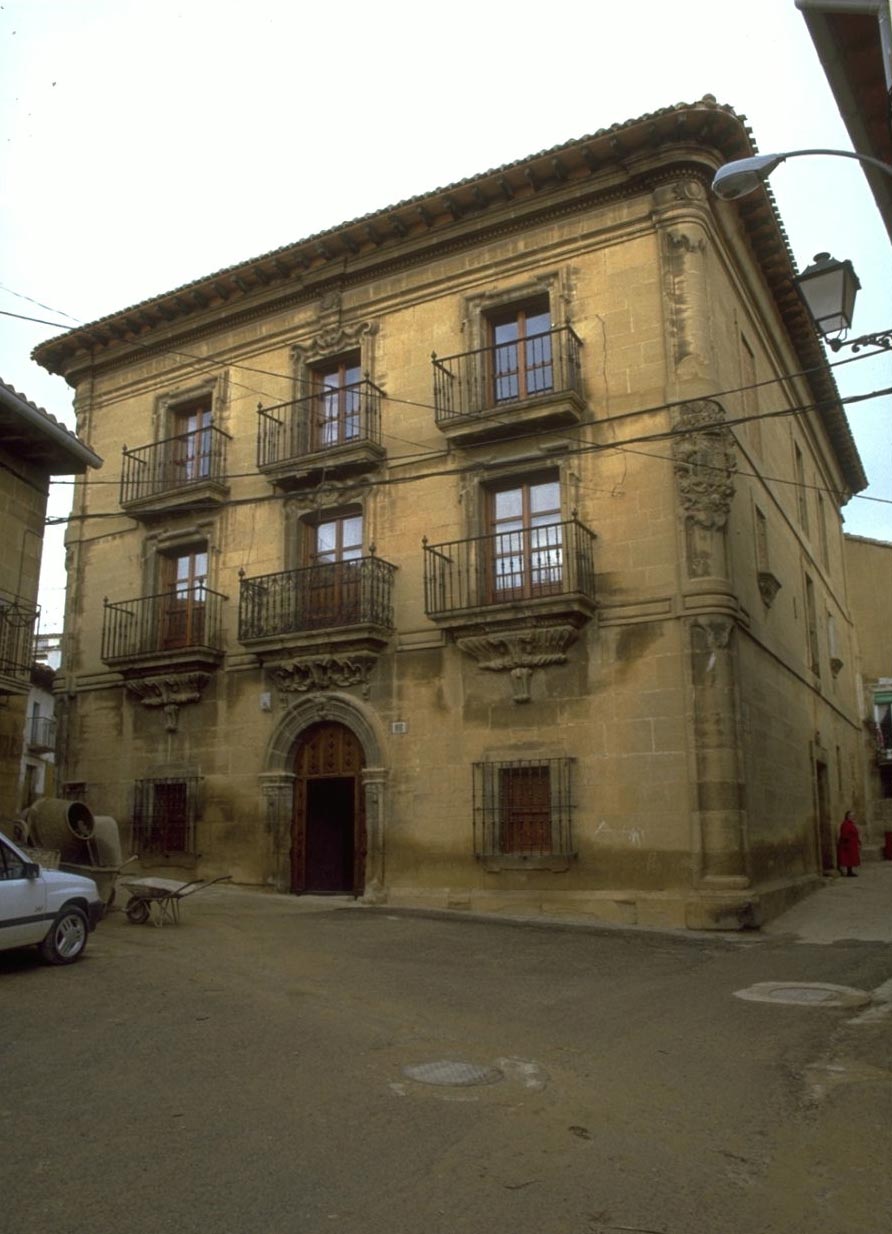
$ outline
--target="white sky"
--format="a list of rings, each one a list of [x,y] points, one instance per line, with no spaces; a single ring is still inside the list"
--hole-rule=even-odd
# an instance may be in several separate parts
[[[790,0],[561,0],[545,6],[524,0],[455,0],[440,8],[399,0],[312,6],[288,0],[0,0],[0,309],[73,324],[97,318],[219,269],[398,201],[649,111],[710,94],[747,116],[762,152],[810,147],[849,148],[848,139],[801,15]],[[804,157],[780,166],[770,180],[800,269],[820,250],[851,258],[863,284],[853,327],[858,334],[891,326],[892,250],[860,168],[854,160]],[[32,347],[60,330],[0,315],[0,377],[73,427],[70,388],[29,360]],[[848,414],[871,485],[866,495],[892,501],[890,398],[856,404]],[[42,629],[62,628],[61,534],[50,532],[46,547]],[[892,353],[836,369],[843,395],[892,386]],[[846,508],[847,532],[892,539],[892,506],[856,498]],[[106,459],[106,471],[116,476],[120,460]]]

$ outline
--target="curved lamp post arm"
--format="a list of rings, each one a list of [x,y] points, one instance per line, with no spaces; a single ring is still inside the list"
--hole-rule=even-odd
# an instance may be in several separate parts
[[[877,168],[886,174],[892,176],[892,166],[874,157],[852,151],[817,148],[754,156],[725,164],[717,170],[712,183],[712,191],[723,200],[733,200],[754,191],[783,162],[790,158],[808,155],[826,155],[850,158]]]

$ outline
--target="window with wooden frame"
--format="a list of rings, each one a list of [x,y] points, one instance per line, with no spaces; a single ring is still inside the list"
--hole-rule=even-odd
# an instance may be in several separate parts
[[[208,478],[211,473],[213,444],[212,423],[212,395],[208,392],[170,408],[170,452],[171,484],[176,487]]]
[[[204,640],[207,596],[208,556],[207,545],[203,545],[160,556],[161,580],[161,647],[171,649],[201,645]]]
[[[820,676],[820,661],[816,603],[814,583],[810,576],[805,575],[805,605],[807,633],[808,661],[810,669],[815,675]]]
[[[764,573],[770,569],[769,547],[767,519],[761,509],[754,507],[755,548],[757,570]]]
[[[829,569],[829,544],[826,511],[825,503],[822,495],[818,492],[817,498],[819,543],[821,562],[825,569]]]
[[[342,513],[323,515],[305,527],[306,561],[310,568],[305,596],[308,607],[308,618],[321,627],[349,624],[359,619],[362,603],[363,518],[361,510],[350,510]]]
[[[360,351],[358,349],[313,367],[310,371],[312,398],[311,450],[327,449],[359,439],[362,428],[361,422],[362,376]]]
[[[763,454],[762,430],[761,421],[758,417],[758,399],[756,362],[754,353],[746,338],[741,333],[740,338],[741,397],[742,411],[746,424],[746,430],[750,441],[759,455]]]
[[[487,516],[490,548],[488,589],[492,600],[513,600],[560,593],[563,581],[563,536],[560,485],[556,474],[549,474],[524,481],[515,480],[489,490]]]
[[[134,787],[133,814],[133,842],[136,852],[160,854],[176,853],[195,854],[195,826],[198,814],[199,776],[180,777],[154,777],[136,781]]]
[[[794,442],[794,476],[796,489],[797,515],[800,526],[807,535],[809,531],[808,506],[803,455],[799,447]]]
[[[554,373],[551,330],[552,326],[548,295],[539,297],[492,312],[487,315],[489,372],[488,383],[491,402],[495,405],[521,402],[554,389]]]
[[[562,757],[525,760],[475,762],[473,769],[475,856],[485,858],[513,857],[525,859],[538,857],[573,856],[571,781],[572,759]]]

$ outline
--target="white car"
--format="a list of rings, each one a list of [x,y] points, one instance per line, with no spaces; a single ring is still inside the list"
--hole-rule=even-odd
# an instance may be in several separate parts
[[[5,836],[0,833],[0,951],[36,944],[44,961],[57,966],[72,963],[83,953],[89,935],[103,915],[105,907],[93,880],[63,871],[47,869],[32,861]]]

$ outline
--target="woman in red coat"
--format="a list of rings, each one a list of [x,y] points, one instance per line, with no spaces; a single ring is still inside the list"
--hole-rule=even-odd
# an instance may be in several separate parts
[[[837,860],[840,871],[845,867],[847,877],[857,877],[853,867],[860,865],[860,839],[858,829],[852,817],[851,811],[847,811],[840,828],[837,846]]]

